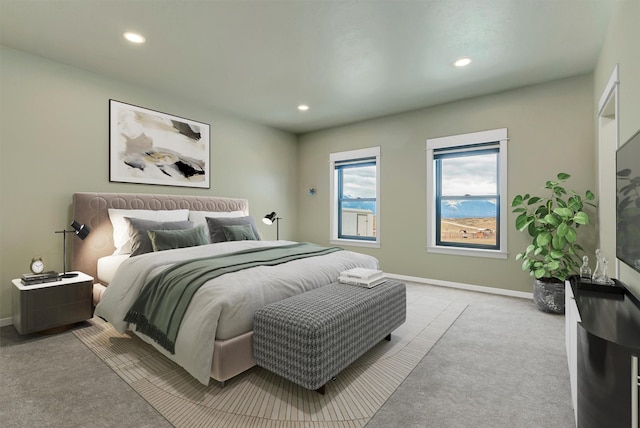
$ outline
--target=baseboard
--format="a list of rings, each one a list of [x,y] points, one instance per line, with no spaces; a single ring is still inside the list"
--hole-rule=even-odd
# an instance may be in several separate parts
[[[399,280],[439,286],[473,291],[521,298],[529,299],[533,299],[533,294],[528,292],[523,292],[498,288],[475,285],[425,278],[402,275],[387,273],[385,271],[385,275],[390,278]]]
[[[487,293],[528,299],[532,299],[533,297],[532,293],[482,286],[461,283],[446,281],[410,276],[387,273],[385,271],[385,275],[390,278],[405,281],[446,287],[466,290]],[[12,317],[7,317],[5,318],[0,318],[0,327],[13,325]]]

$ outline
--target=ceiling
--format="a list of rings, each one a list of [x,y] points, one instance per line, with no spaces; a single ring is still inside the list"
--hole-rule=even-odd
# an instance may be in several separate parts
[[[191,0],[0,0],[0,44],[187,100],[209,108],[294,133],[301,133],[590,72],[594,69],[616,0],[427,0],[417,1],[367,0],[353,1],[289,0],[219,1]],[[147,37],[145,45],[132,45],[121,36],[126,31],[136,31]],[[451,63],[466,55],[474,61],[466,68],[456,68]],[[311,108],[304,113],[297,110],[298,104],[308,104]]]

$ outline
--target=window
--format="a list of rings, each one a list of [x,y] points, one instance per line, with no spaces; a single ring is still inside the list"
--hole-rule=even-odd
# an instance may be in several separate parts
[[[334,153],[330,154],[331,198],[331,231],[330,242],[338,244],[379,247],[380,237],[379,181],[380,147]]]
[[[507,128],[439,138],[427,139],[427,252],[501,258],[507,258],[506,238],[507,230],[507,187],[506,183],[507,159]]]

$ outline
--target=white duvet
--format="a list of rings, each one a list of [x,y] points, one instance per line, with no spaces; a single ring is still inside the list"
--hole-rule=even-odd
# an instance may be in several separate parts
[[[261,306],[337,281],[340,272],[355,267],[378,269],[378,261],[374,257],[349,251],[339,251],[330,254],[302,259],[275,266],[263,266],[223,275],[207,282],[196,292],[184,317],[175,343],[175,354],[171,354],[152,340],[140,333],[136,333],[165,355],[183,367],[196,379],[206,385],[210,378],[215,339],[227,339],[253,330],[253,314]],[[291,241],[234,241],[152,253],[132,257],[121,264],[96,308],[95,313],[109,322],[121,333],[129,329],[136,327],[122,320],[149,278],[175,263],[193,258],[210,256],[252,248],[293,244]]]

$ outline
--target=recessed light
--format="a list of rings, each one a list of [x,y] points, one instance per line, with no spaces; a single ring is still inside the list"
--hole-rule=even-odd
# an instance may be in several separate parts
[[[468,57],[464,57],[455,61],[454,64],[457,67],[463,67],[468,65],[473,61]]]
[[[126,32],[123,34],[124,38],[133,43],[140,44],[144,43],[147,40],[141,35],[136,33],[130,32]]]
[[[298,110],[301,111],[307,111],[309,110],[309,106],[304,104],[302,104],[298,106]]]

